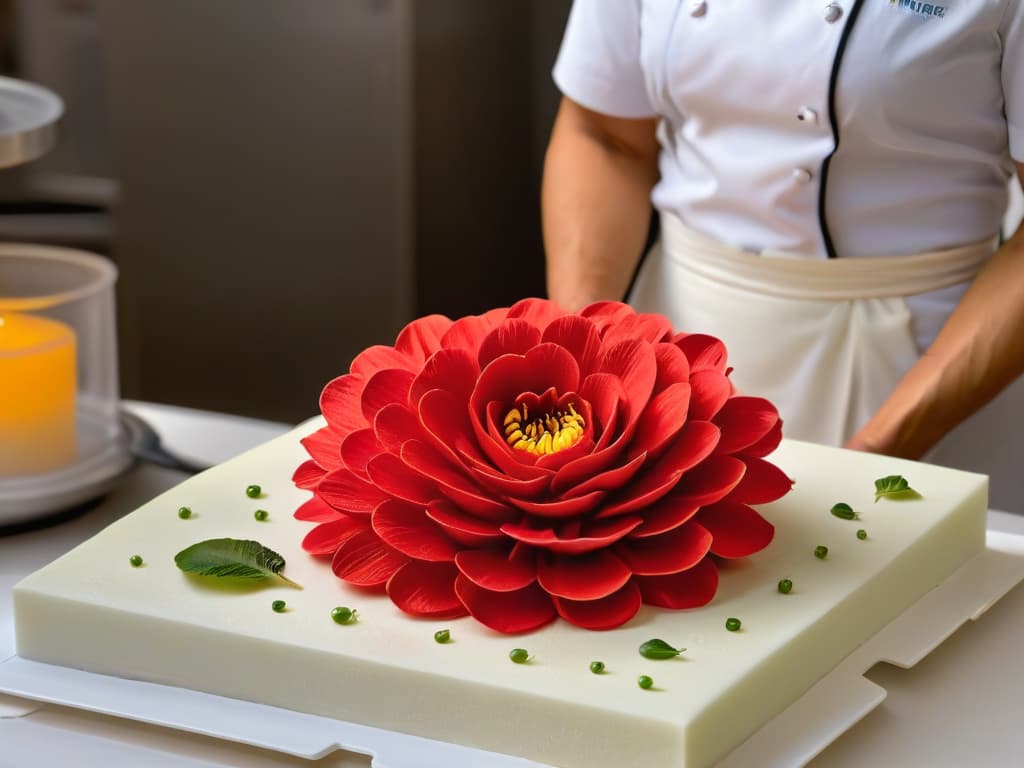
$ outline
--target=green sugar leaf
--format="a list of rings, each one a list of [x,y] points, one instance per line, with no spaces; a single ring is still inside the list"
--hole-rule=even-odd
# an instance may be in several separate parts
[[[285,560],[281,555],[255,541],[221,538],[202,541],[183,550],[175,556],[175,563],[182,571],[202,576],[224,577],[248,580],[260,580],[268,578],[277,578],[291,586],[301,589],[300,585],[290,580],[281,573],[285,565]]]
[[[908,482],[902,475],[891,475],[875,480],[875,503],[882,497],[893,500],[909,500],[922,498],[921,494],[909,486]]]
[[[652,639],[643,643],[639,648],[640,655],[646,658],[654,660],[664,660],[673,658],[683,653],[687,649],[683,648],[677,649],[661,639]]]
[[[834,504],[830,511],[832,515],[845,520],[854,520],[857,516],[854,510],[848,504],[841,502]]]

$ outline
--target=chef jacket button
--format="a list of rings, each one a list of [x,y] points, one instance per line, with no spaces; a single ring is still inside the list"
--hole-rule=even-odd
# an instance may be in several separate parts
[[[796,168],[791,173],[792,177],[796,183],[803,184],[809,183],[813,179],[811,172],[803,168]]]
[[[707,2],[704,0],[693,0],[690,7],[690,15],[694,17],[701,17],[705,15],[707,11]]]
[[[808,107],[802,107],[797,115],[797,118],[802,121],[812,124],[816,124],[818,121],[818,114],[815,110]]]
[[[843,16],[843,8],[839,5],[835,3],[831,3],[824,8],[824,18],[829,23],[835,23]]]

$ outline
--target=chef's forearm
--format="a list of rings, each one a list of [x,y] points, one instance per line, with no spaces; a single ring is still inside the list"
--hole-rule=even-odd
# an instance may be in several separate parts
[[[1024,226],[1003,245],[980,273],[929,349],[907,374],[879,411],[850,443],[852,447],[911,458],[919,458],[953,428],[987,403],[1024,371]]]
[[[656,120],[628,120],[598,115],[564,98],[552,132],[546,157],[542,193],[543,234],[547,258],[547,285],[549,297],[565,308],[573,311],[591,302],[604,299],[621,300],[643,249],[650,217],[650,192],[657,178]]]

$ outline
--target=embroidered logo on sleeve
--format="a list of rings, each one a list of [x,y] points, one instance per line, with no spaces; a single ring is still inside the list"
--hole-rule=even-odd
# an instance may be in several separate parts
[[[900,10],[924,17],[928,17],[941,18],[945,17],[949,4],[941,4],[922,2],[915,0],[889,0],[890,6],[898,8]]]

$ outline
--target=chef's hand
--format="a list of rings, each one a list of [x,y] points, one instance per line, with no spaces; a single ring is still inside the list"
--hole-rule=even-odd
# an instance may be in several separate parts
[[[920,458],[951,430],[986,404],[1024,372],[1024,264],[1024,228],[1023,224],[1011,239],[1004,243],[979,273],[929,349],[906,374],[879,410],[846,444],[848,448],[913,459]],[[1024,164],[1017,163],[1018,176],[1024,187]]]

